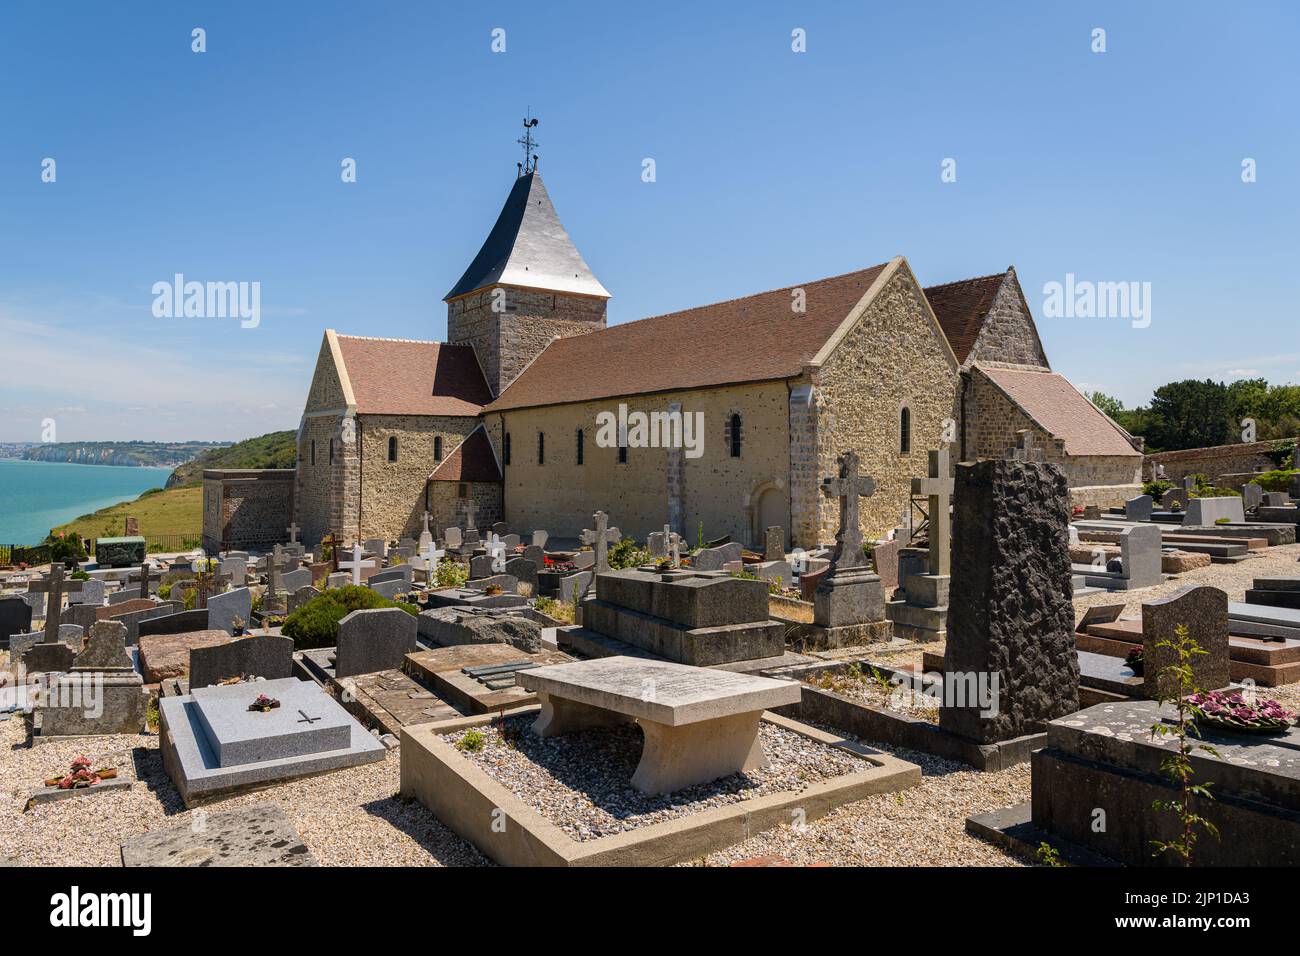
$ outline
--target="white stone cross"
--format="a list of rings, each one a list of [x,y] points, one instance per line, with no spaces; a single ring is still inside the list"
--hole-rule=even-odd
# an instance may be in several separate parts
[[[928,452],[928,478],[912,478],[911,489],[913,495],[924,495],[928,497],[930,575],[949,575],[951,571],[951,552],[950,545],[951,523],[949,508],[955,484],[954,480],[949,477],[949,452],[945,449]]]
[[[294,522],[286,529],[290,536],[290,544],[297,544],[297,535],[302,529]]]
[[[478,508],[477,504],[473,498],[468,498],[464,507],[464,511],[467,524],[467,530],[474,530],[477,528],[476,519]]]
[[[361,572],[362,568],[374,567],[376,563],[374,560],[362,560],[363,549],[357,542],[352,550],[352,561],[339,562],[339,568],[345,570],[352,570],[352,585],[361,585]]]
[[[424,548],[431,544],[433,537],[429,527],[430,513],[426,510],[423,514],[422,530],[419,539],[419,547]]]
[[[426,584],[432,584],[434,573],[441,559],[447,552],[437,548],[431,537],[428,541],[424,543],[423,549],[418,555],[416,560],[419,561],[426,573]]]
[[[615,529],[608,529],[608,516],[602,511],[598,511],[592,516],[596,527],[594,531],[587,529],[582,530],[580,541],[584,544],[595,547],[595,562],[594,569],[596,573],[606,572],[610,570],[607,557],[607,547],[612,538],[615,542],[619,539],[619,532]]]

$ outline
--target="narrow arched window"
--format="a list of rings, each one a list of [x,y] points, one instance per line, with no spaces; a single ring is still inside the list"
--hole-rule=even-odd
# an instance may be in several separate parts
[[[503,463],[508,466],[511,462],[511,437],[510,433],[505,433],[503,447]]]
[[[433,448],[435,461],[441,461],[443,457],[443,444],[441,436],[435,436],[434,439],[434,448]]]
[[[398,459],[398,443],[396,437],[390,437],[388,440],[388,462],[396,462]]]
[[[544,433],[539,431],[537,438],[537,462],[539,465],[543,465],[545,456]]]
[[[310,461],[313,466],[316,464],[316,442],[313,438],[310,443]]]
[[[576,430],[576,464],[580,466],[584,464],[584,430],[580,428]]]
[[[727,420],[727,432],[726,439],[730,457],[737,458],[741,457],[742,429],[741,417],[739,413],[732,413]]]
[[[910,454],[911,435],[910,408],[904,407],[900,411],[899,440],[900,454]]]
[[[335,456],[335,439],[331,437],[329,440],[329,460],[331,464],[334,462]]]

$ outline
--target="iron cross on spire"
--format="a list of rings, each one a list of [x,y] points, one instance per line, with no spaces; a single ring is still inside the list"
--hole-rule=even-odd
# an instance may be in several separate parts
[[[537,156],[535,149],[539,144],[531,137],[531,132],[538,124],[538,118],[530,118],[530,108],[522,122],[525,129],[525,135],[516,142],[524,147],[525,161],[519,165],[520,175],[527,175],[535,171],[537,164]]]

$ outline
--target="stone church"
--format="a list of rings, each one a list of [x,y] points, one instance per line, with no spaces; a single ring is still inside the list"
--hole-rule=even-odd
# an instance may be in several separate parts
[[[1115,504],[1140,492],[1141,442],[1126,434],[1050,366],[1014,270],[924,289],[902,256],[854,272],[613,326],[605,321],[609,293],[592,272],[561,223],[538,171],[519,174],[480,251],[447,294],[447,343],[324,333],[299,431],[293,514],[309,543],[332,531],[353,539],[416,536],[427,509],[434,529],[463,524],[471,500],[479,527],[503,519],[513,530],[573,537],[602,509],[624,533],[640,539],[669,523],[691,542],[724,536],[756,545],[768,525],[787,528],[788,545],[808,547],[833,540],[838,505],[820,493],[821,478],[835,473],[836,456],[853,448],[877,487],[860,505],[864,533],[877,537],[902,522],[910,507],[910,480],[926,473],[927,451],[948,444],[956,461],[1003,455],[1025,428],[1069,478],[1076,505]],[[601,429],[602,416],[635,419],[638,411],[664,422],[698,422],[695,446],[647,441],[633,428]]]

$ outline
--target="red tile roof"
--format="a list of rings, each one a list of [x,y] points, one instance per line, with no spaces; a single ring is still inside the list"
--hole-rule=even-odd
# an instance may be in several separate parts
[[[452,346],[435,342],[359,337],[339,335],[337,339],[345,368],[352,387],[358,414],[476,416],[492,398],[473,350],[467,346]]]
[[[924,288],[924,291],[959,363],[964,365],[980,333],[986,316],[1006,275],[1006,272]]]
[[[502,481],[502,476],[484,427],[480,426],[476,429],[441,462],[429,475],[429,481],[464,481],[469,482]]]
[[[1141,456],[1115,424],[1065,378],[1057,373],[1048,371],[987,367],[977,363],[975,368],[986,376],[1018,405],[1040,426],[1055,438],[1064,440],[1066,453],[1073,456]]]
[[[638,394],[795,377],[817,354],[886,267],[887,263],[852,273],[614,326],[604,330],[553,341],[486,410],[495,411]],[[804,289],[806,312],[792,311],[792,290]]]

